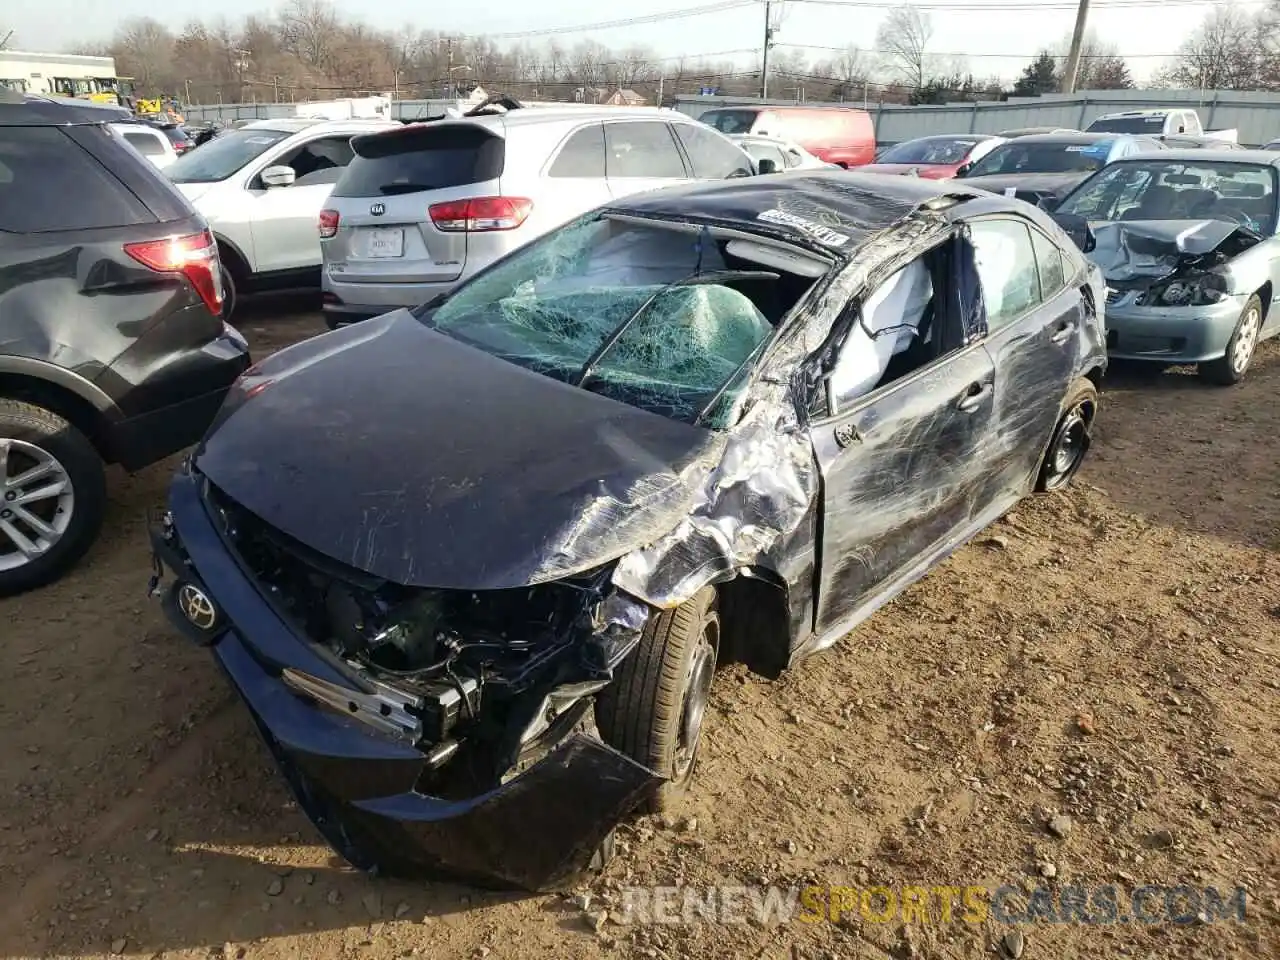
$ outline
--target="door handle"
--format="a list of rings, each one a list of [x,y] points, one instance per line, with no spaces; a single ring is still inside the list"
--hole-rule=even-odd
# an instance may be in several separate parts
[[[1078,324],[1073,320],[1062,323],[1050,339],[1055,344],[1063,344],[1067,342],[1076,329]]]
[[[990,383],[976,383],[971,384],[964,396],[957,404],[957,409],[968,414],[978,409],[992,388]]]

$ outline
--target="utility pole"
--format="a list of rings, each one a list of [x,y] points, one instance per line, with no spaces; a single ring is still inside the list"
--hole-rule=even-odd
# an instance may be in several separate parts
[[[1089,4],[1089,0],[1078,0],[1078,10],[1067,61],[1065,67],[1061,93],[1074,93],[1078,76],[1083,42],[1085,35]]]
[[[766,99],[768,95],[768,85],[769,51],[772,43],[773,29],[771,23],[771,0],[765,0],[765,20],[760,92],[761,99]]]
[[[453,67],[453,43],[452,38],[446,38],[447,64],[447,70],[446,74],[448,79],[449,88],[447,92],[447,98],[456,98],[456,89],[454,85],[452,69]]]

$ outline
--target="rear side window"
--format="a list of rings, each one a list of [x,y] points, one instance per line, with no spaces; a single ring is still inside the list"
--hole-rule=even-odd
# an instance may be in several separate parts
[[[752,132],[752,127],[758,114],[757,110],[725,109],[718,109],[704,112],[697,118],[702,122],[725,134],[747,134]]]
[[[607,176],[613,178],[684,179],[687,175],[683,161],[667,124],[663,122],[637,121],[605,124],[607,163]]]
[[[604,178],[606,174],[604,133],[602,124],[595,124],[572,133],[550,168],[549,176],[557,178]]]
[[[163,155],[165,151],[157,138],[147,133],[139,132],[124,132],[122,135],[127,142],[145,156]]]
[[[1030,232],[1038,268],[1042,299],[1047,300],[1055,295],[1065,286],[1064,264],[1060,249],[1039,231],[1031,228]]]
[[[356,155],[338,181],[332,195],[336,197],[376,197],[465,186],[500,178],[505,164],[505,140],[480,124],[424,124],[391,131],[358,137],[351,142]]]
[[[722,179],[738,176],[750,176],[753,172],[749,165],[748,158],[739,147],[705,127],[690,123],[679,123],[672,125],[689,158],[693,176],[698,179]]]
[[[92,156],[56,127],[8,127],[0,139],[0,230],[21,233],[37,233],[121,226],[153,221],[151,214],[131,192]]]

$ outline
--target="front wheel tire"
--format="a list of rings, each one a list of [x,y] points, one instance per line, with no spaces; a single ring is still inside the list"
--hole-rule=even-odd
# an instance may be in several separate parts
[[[720,625],[715,588],[706,588],[691,600],[674,609],[656,614],[645,627],[638,648],[619,666],[614,681],[599,694],[596,707],[598,729],[607,743],[668,779],[644,806],[645,812],[659,813],[672,811],[694,778],[704,719],[719,649]]]
[[[103,461],[87,437],[65,419],[44,408],[19,401],[0,399],[0,596],[19,594],[57,579],[83,557],[97,536],[106,511],[105,471]]]
[[[1247,301],[1223,357],[1199,364],[1198,369],[1199,376],[1209,383],[1220,386],[1231,386],[1241,382],[1247,370],[1257,345],[1262,323],[1262,301],[1255,293]]]

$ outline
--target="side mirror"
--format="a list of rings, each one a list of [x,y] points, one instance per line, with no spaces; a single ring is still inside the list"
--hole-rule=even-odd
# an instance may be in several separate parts
[[[292,186],[296,179],[296,172],[293,168],[281,165],[267,167],[261,174],[262,182],[267,189]]]
[[[954,176],[956,178],[963,178],[973,166],[973,162],[965,162],[958,167]]]
[[[776,162],[768,158],[763,158],[758,161],[758,173],[761,175],[777,173],[777,167]]]

